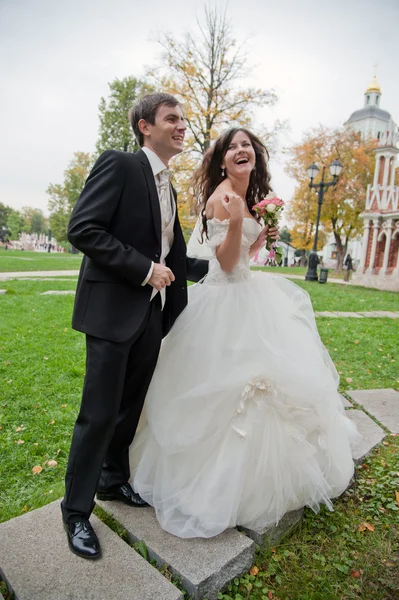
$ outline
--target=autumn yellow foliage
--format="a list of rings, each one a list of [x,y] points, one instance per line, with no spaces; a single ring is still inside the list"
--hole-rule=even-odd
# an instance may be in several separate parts
[[[329,233],[333,233],[337,251],[338,268],[342,268],[342,264],[349,240],[357,238],[362,230],[362,220],[358,217],[364,209],[367,189],[367,185],[372,182],[375,161],[374,150],[376,146],[376,141],[362,141],[360,135],[347,128],[331,129],[321,126],[307,133],[301,143],[294,146],[288,151],[289,158],[285,171],[296,180],[295,192],[287,211],[287,216],[292,223],[291,232],[294,246],[301,249],[311,249],[313,244],[318,202],[318,192],[309,188],[309,180],[306,170],[314,161],[321,170],[314,183],[319,183],[323,165],[326,169],[324,181],[332,181],[328,167],[334,159],[338,158],[343,166],[337,185],[329,188],[325,191],[321,213],[321,225],[319,233],[319,250]]]

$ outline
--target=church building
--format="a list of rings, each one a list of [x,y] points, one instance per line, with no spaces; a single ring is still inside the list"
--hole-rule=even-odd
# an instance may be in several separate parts
[[[353,277],[353,282],[360,285],[399,292],[399,186],[395,185],[395,172],[397,167],[398,143],[399,139],[398,129],[389,112],[380,108],[381,89],[375,78],[366,90],[363,108],[354,112],[345,124],[360,133],[364,139],[369,138],[378,140],[378,146],[375,150],[376,163],[373,183],[368,186],[365,202],[365,210],[360,216],[364,222],[364,231],[359,265]]]

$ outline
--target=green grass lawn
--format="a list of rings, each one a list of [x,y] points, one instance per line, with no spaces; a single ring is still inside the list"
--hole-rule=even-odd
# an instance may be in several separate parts
[[[386,291],[382,291],[358,286],[344,286],[336,284],[320,284],[317,282],[311,282],[299,280],[293,282],[306,290],[311,296],[313,307],[315,311],[339,311],[350,312],[382,310],[389,311],[399,311],[399,293]]]
[[[0,521],[4,521],[50,502],[63,495],[63,480],[74,421],[79,407],[85,360],[84,336],[72,330],[70,324],[74,296],[40,296],[41,292],[49,290],[73,290],[76,285],[76,277],[66,281],[7,281],[0,284],[8,293],[0,296],[1,331],[0,350]],[[399,489],[399,437],[392,437],[358,472],[356,487],[337,502],[335,512],[331,514],[323,510],[317,517],[308,510],[302,526],[290,539],[275,549],[258,555],[256,564],[259,572],[236,581],[222,598],[236,600],[260,600],[275,598],[282,600],[354,600],[361,599],[398,600],[394,590],[399,588],[398,542],[399,538],[398,508],[394,492]],[[341,389],[399,387],[398,358],[399,321],[388,319],[336,319],[318,318],[319,332],[341,374]],[[309,292],[316,310],[397,310],[398,294],[345,286],[299,282]],[[372,525],[374,531],[358,529],[364,521]]]
[[[31,271],[54,270],[76,270],[80,268],[82,258],[82,254],[35,252],[31,251],[11,250],[4,250],[4,248],[0,248],[0,272],[18,272]]]

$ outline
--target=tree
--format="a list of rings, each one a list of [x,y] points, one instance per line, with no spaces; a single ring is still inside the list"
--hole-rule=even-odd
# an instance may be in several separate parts
[[[188,32],[182,39],[176,39],[172,34],[164,33],[157,38],[163,49],[160,66],[148,71],[147,76],[156,89],[161,89],[178,97],[183,102],[188,131],[186,137],[186,152],[175,159],[179,196],[179,211],[186,220],[190,218],[192,198],[189,192],[189,180],[193,170],[213,140],[224,130],[232,126],[242,126],[251,127],[260,134],[265,143],[271,142],[275,133],[283,125],[278,122],[272,132],[253,126],[254,109],[266,106],[270,107],[276,104],[277,96],[273,90],[265,90],[242,86],[241,81],[249,75],[248,59],[243,49],[244,44],[238,46],[232,32],[232,26],[226,15],[226,10],[216,6],[205,8],[204,20],[198,20],[195,33]]]
[[[233,37],[231,24],[227,19],[226,10],[215,8],[206,8],[204,21],[197,20],[198,34],[187,33],[182,41],[177,40],[172,34],[161,34],[158,40],[163,48],[162,60],[166,67],[150,71],[149,76],[158,83],[158,87],[178,96],[182,99],[193,149],[203,155],[211,142],[222,130],[234,125],[250,126],[255,107],[272,106],[277,102],[277,97],[273,90],[266,90],[251,88],[240,88],[239,82],[248,76],[249,70],[247,56]]]
[[[24,221],[23,230],[28,233],[35,233],[39,234],[47,231],[47,221],[44,216],[42,211],[28,206],[22,207],[22,214]]]
[[[98,155],[107,149],[116,149],[116,150],[133,152],[137,150],[138,146],[133,135],[128,118],[128,112],[131,107],[139,96],[146,91],[150,91],[150,87],[144,82],[132,77],[126,77],[121,80],[116,79],[109,83],[110,92],[108,100],[101,98],[99,106],[99,117],[100,121],[99,136],[96,145],[96,150]]]
[[[67,231],[70,216],[73,208],[82,190],[89,173],[92,161],[90,154],[82,152],[75,152],[74,157],[70,163],[64,173],[64,184],[50,184],[46,192],[50,197],[48,204],[50,214],[49,223],[52,233],[58,242],[68,242]]]
[[[24,220],[22,214],[18,211],[12,209],[8,217],[6,226],[10,233],[10,240],[18,240],[20,235],[23,230]]]
[[[291,243],[292,241],[292,237],[290,232],[287,226],[283,226],[280,230],[279,234],[280,236],[280,240],[283,242],[287,243]]]
[[[349,240],[357,237],[362,232],[362,222],[359,216],[364,209],[367,187],[372,180],[375,158],[373,152],[377,142],[371,141],[362,141],[360,135],[347,128],[330,129],[320,126],[306,134],[302,142],[292,147],[288,152],[290,157],[285,171],[298,182],[288,210],[288,216],[293,223],[292,234],[294,246],[303,249],[311,249],[313,244],[317,210],[317,193],[309,188],[309,180],[305,169],[314,161],[320,166],[326,166],[329,177],[328,165],[337,157],[343,165],[343,169],[336,186],[328,189],[324,195],[321,217],[320,241],[319,248],[322,247],[327,235],[333,232],[337,254],[337,269],[341,271]]]
[[[8,218],[11,213],[13,209],[10,207],[0,202],[0,230],[8,225],[7,224]]]

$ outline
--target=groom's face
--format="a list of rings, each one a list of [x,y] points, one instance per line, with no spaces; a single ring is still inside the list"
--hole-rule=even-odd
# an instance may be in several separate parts
[[[186,126],[183,114],[179,105],[172,107],[165,105],[161,105],[156,112],[155,121],[153,125],[144,121],[144,130],[145,144],[151,147],[159,156],[168,160],[175,155],[182,152]]]

